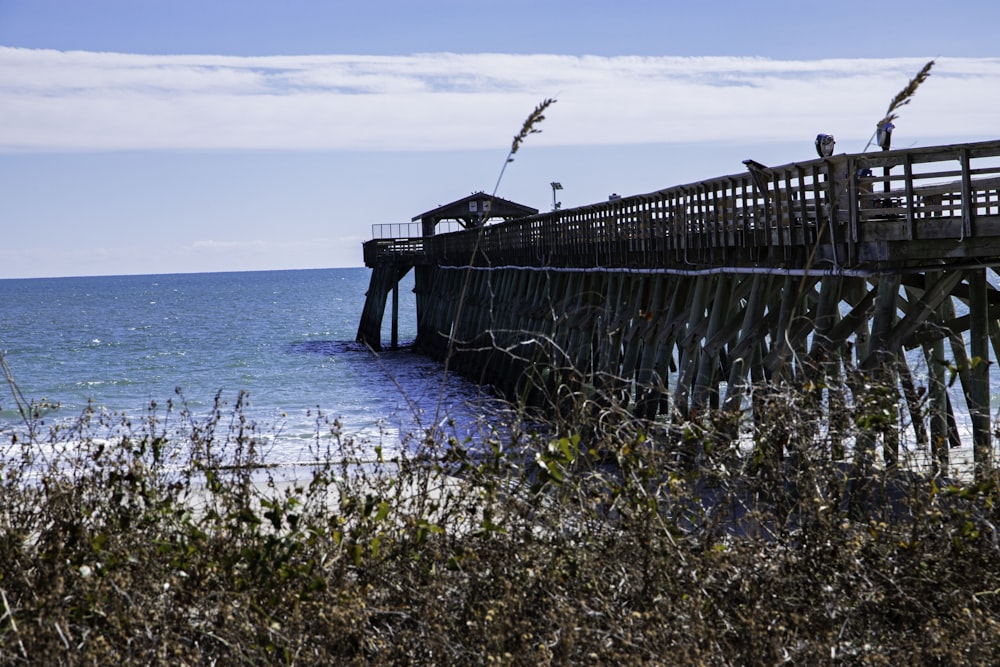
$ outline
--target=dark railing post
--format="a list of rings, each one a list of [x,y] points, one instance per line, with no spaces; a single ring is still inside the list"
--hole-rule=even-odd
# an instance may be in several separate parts
[[[398,314],[399,308],[399,279],[394,281],[392,288],[392,311],[391,334],[391,349],[395,350],[398,349],[398,334],[399,318]],[[398,268],[394,263],[393,268],[394,275],[398,276],[399,272]]]
[[[971,237],[974,234],[973,223],[976,207],[972,191],[971,179],[970,158],[968,148],[965,147],[960,150],[960,159],[962,174],[961,178],[962,184],[962,212],[963,238]]]
[[[913,185],[913,171],[912,167],[913,161],[912,155],[906,154],[904,164],[905,190],[907,225],[907,240],[913,240],[916,235],[916,226],[914,208],[915,201]]]
[[[854,262],[857,256],[856,245],[858,241],[859,200],[858,175],[858,163],[852,159],[848,159],[845,172],[839,175],[845,180],[846,187],[841,187],[837,190],[842,193],[846,191],[846,198],[839,199],[847,210],[848,225],[847,236],[848,253],[847,262],[850,264]]]

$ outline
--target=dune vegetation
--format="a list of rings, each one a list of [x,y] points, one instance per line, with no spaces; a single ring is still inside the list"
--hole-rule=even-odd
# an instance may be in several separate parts
[[[576,411],[573,420],[533,427],[516,409],[484,425],[482,439],[461,442],[439,431],[414,437],[403,454],[390,457],[342,432],[337,421],[316,413],[315,464],[289,473],[266,466],[260,454],[269,434],[244,416],[243,398],[196,419],[179,396],[135,419],[91,411],[72,424],[47,427],[36,407],[30,437],[4,434],[0,498],[0,662],[7,664],[729,664],[991,664],[1000,650],[1000,558],[996,478],[963,482],[876,465],[864,472],[830,457],[830,442],[800,414],[806,403],[789,394],[768,402],[794,446],[782,460],[760,456],[759,447],[699,448],[697,466],[683,452],[712,440],[710,421],[673,428],[640,423],[612,405]],[[864,415],[849,414],[850,424],[864,424]]]

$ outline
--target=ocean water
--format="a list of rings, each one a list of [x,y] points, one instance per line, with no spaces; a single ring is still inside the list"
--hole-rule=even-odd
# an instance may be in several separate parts
[[[446,418],[471,429],[488,396],[456,375],[444,376],[442,365],[404,348],[375,355],[354,341],[370,275],[368,268],[346,269],[0,280],[0,347],[24,398],[59,405],[44,415],[47,425],[76,419],[88,407],[138,418],[156,401],[160,415],[169,399],[179,406],[182,400],[196,417],[208,413],[217,394],[231,409],[241,391],[247,392],[250,416],[262,432],[275,435],[269,457],[276,462],[299,459],[316,432],[316,409],[341,421],[344,434],[382,446],[398,446],[410,435]],[[399,336],[402,344],[413,341],[416,331],[412,275],[401,283]],[[24,426],[6,382],[0,385],[0,438]],[[390,313],[387,308],[383,340],[388,342]]]
[[[399,334],[403,349],[375,354],[354,341],[370,277],[368,268],[345,269],[0,280],[0,349],[24,398],[57,406],[44,412],[45,427],[72,422],[88,408],[139,420],[155,401],[161,418],[168,400],[187,406],[196,418],[208,415],[217,394],[230,410],[243,390],[250,400],[246,413],[268,439],[267,463],[284,463],[307,460],[317,432],[317,410],[340,421],[343,433],[370,450],[404,447],[430,426],[444,425],[449,436],[477,438],[483,418],[498,415],[498,403],[480,388],[453,374],[444,375],[442,365],[404,348],[416,335],[412,274],[401,282]],[[10,389],[0,377],[0,445],[25,427]],[[926,369],[918,350],[909,355],[917,384],[925,382]],[[1000,364],[991,373],[994,414],[1000,407]],[[966,462],[972,450],[964,446],[952,452],[953,462]],[[959,428],[966,443],[971,442],[968,420],[958,414]],[[951,388],[955,405],[963,405],[959,383]],[[903,432],[903,447],[913,450],[912,431]],[[382,339],[388,342],[390,313],[386,313]]]

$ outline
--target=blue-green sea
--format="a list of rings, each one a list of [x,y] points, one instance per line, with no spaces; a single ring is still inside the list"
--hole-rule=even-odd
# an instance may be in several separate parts
[[[477,387],[453,375],[445,377],[442,366],[405,348],[376,355],[354,341],[371,271],[366,268],[312,270],[0,280],[0,347],[23,398],[58,406],[44,411],[46,426],[76,419],[88,408],[138,419],[156,402],[156,414],[163,415],[168,401],[185,406],[196,416],[208,414],[217,394],[230,410],[242,390],[248,393],[249,415],[261,431],[274,435],[270,457],[279,460],[297,460],[317,429],[316,411],[340,420],[344,433],[383,446],[397,446],[406,436],[443,419],[472,424],[484,399]],[[400,343],[412,342],[416,331],[412,275],[400,285]],[[0,383],[0,440],[24,425],[10,388]],[[382,340],[389,342],[389,311]]]

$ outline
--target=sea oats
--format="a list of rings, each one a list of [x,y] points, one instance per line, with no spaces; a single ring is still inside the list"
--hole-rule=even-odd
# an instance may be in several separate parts
[[[914,78],[909,81],[908,85],[901,90],[893,99],[890,104],[884,117],[878,124],[880,126],[888,122],[895,120],[898,116],[895,112],[903,106],[909,104],[916,91],[923,82],[928,78],[935,61],[933,60],[927,62]]]
[[[545,118],[544,111],[558,100],[552,98],[547,98],[540,102],[525,120],[520,131],[513,139],[510,150],[506,158],[502,167],[495,186],[493,190],[493,195],[496,195],[507,165],[513,161],[513,155],[516,154],[524,140],[531,134],[539,133],[542,131],[537,127]]]
[[[883,117],[876,125],[876,130],[872,135],[865,147],[863,152],[867,150],[878,135],[879,129],[898,118],[897,111],[902,107],[909,104],[920,85],[928,78],[935,61],[931,60],[926,63],[917,74],[909,82],[891,101],[886,113]]]

